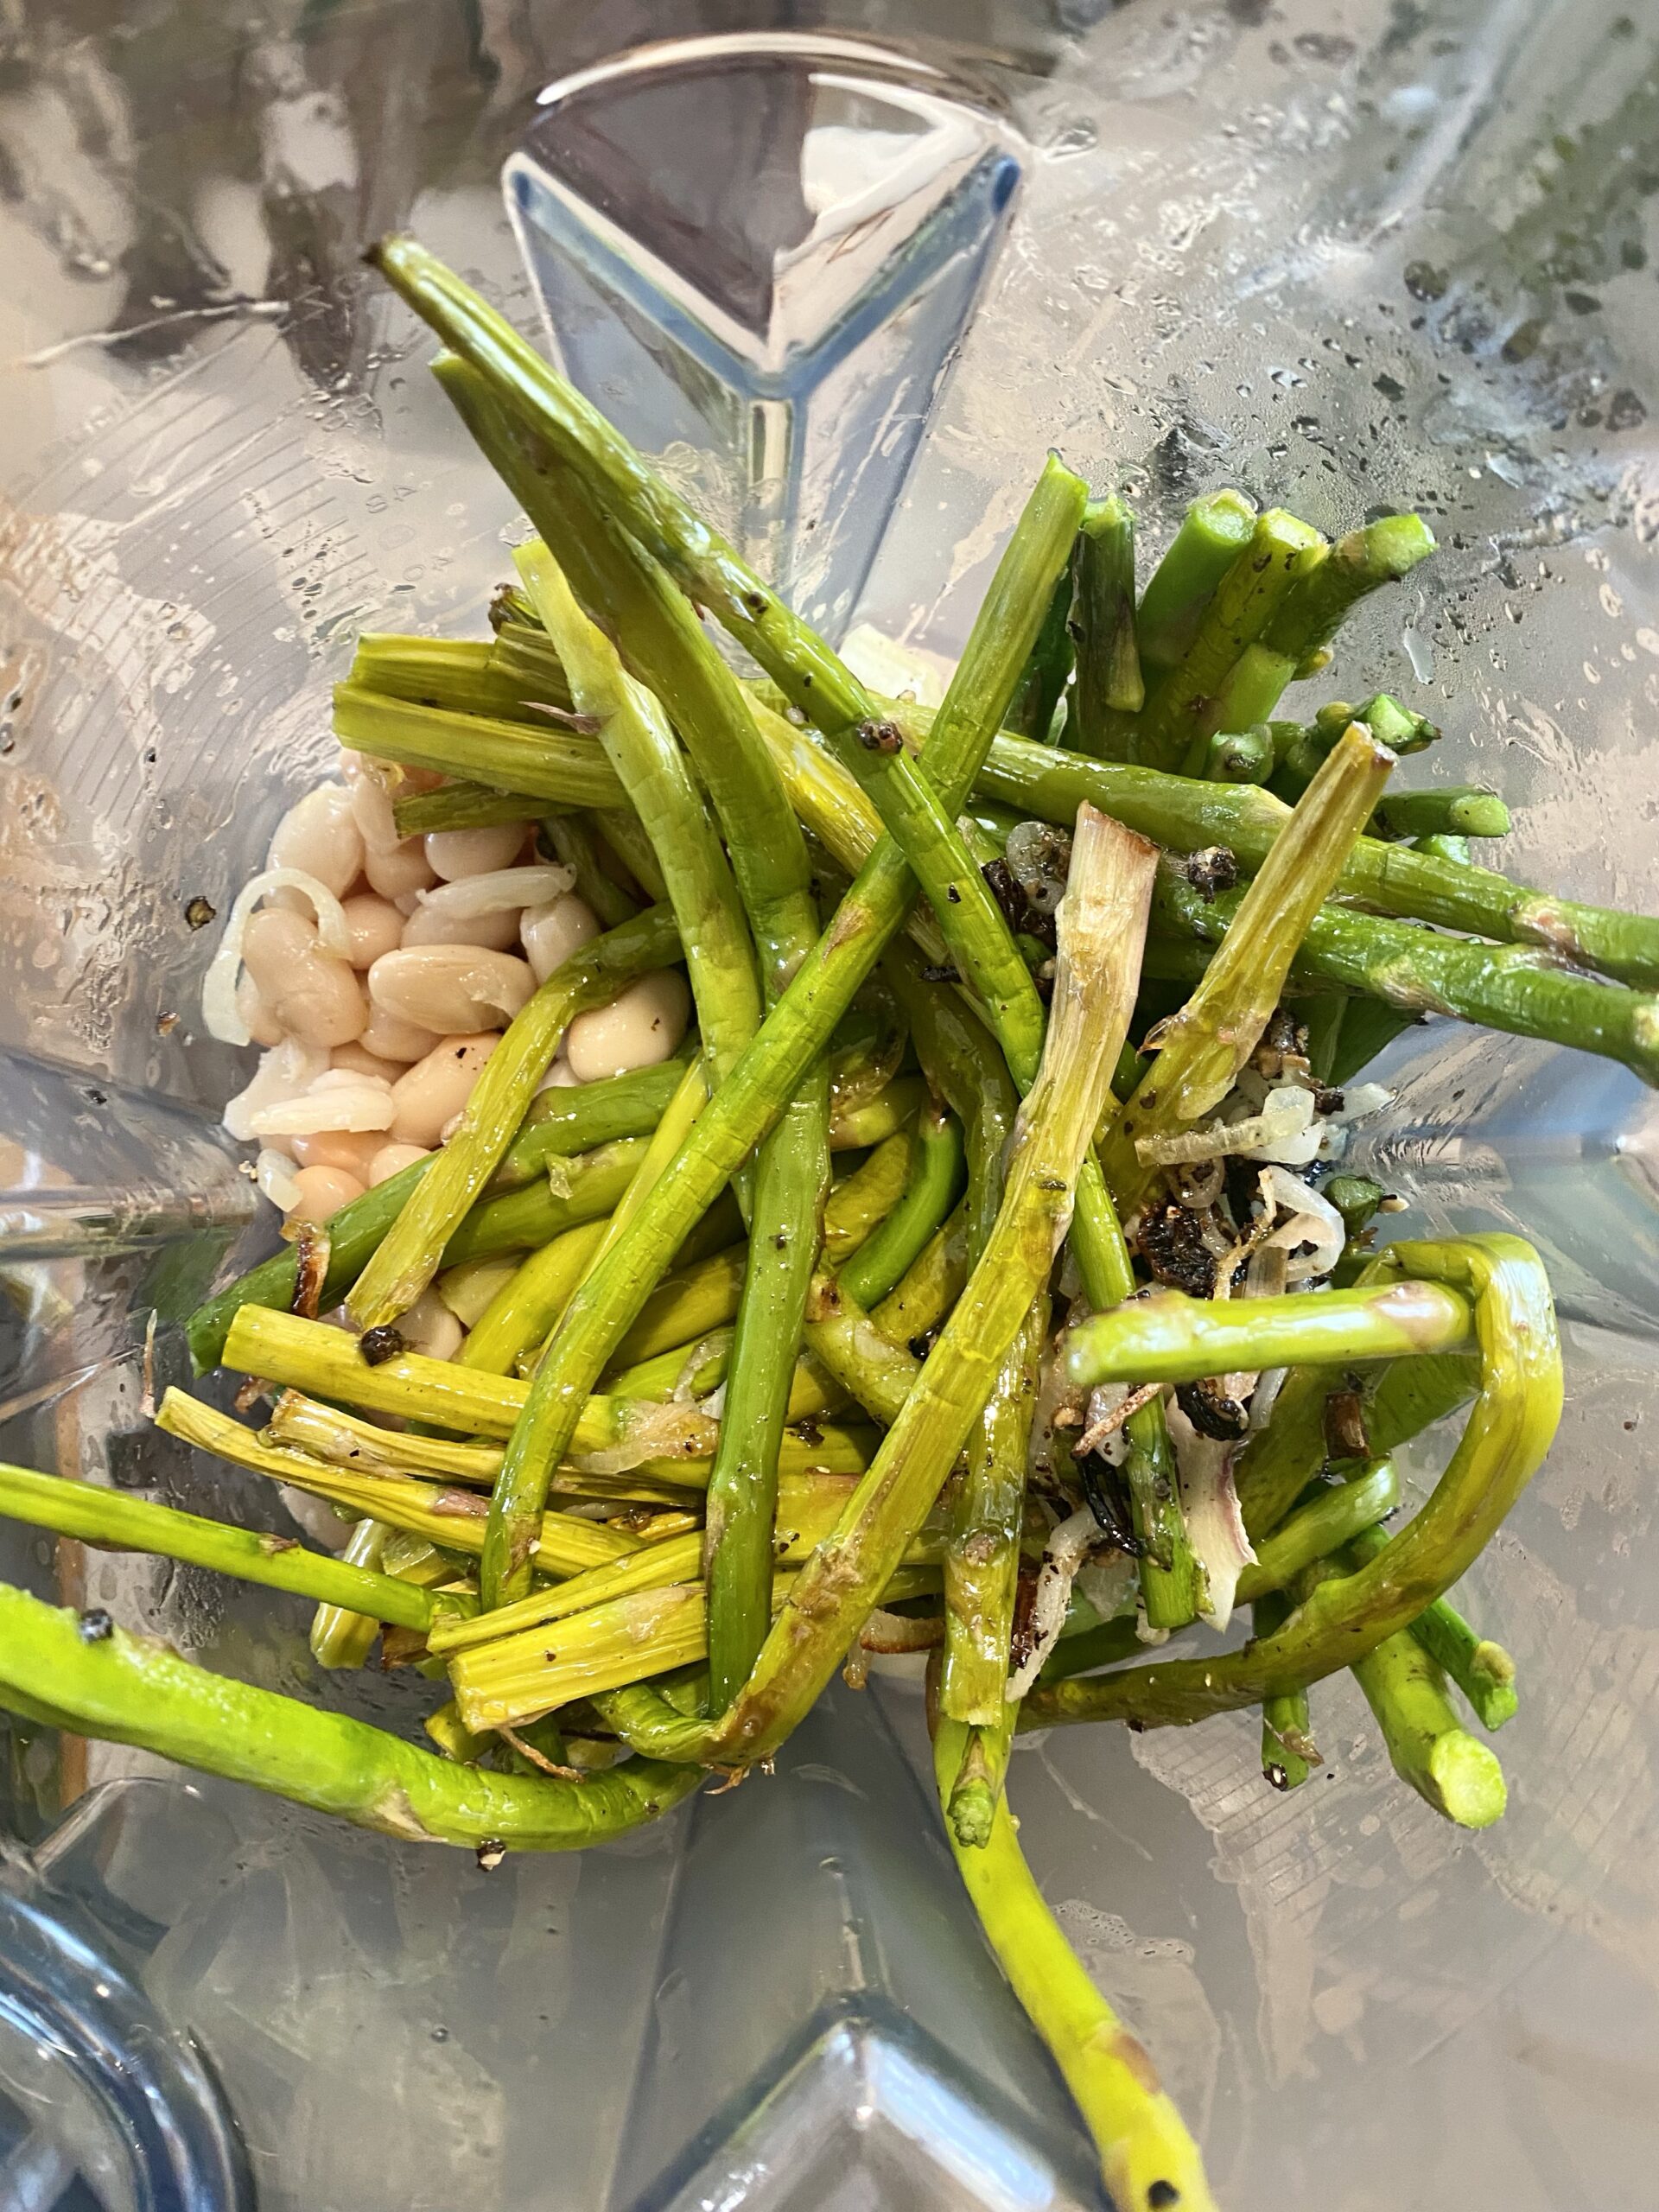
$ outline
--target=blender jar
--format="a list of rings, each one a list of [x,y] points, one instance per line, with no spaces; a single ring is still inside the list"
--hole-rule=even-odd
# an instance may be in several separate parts
[[[1346,629],[1327,691],[1396,690],[1446,725],[1430,779],[1487,773],[1516,810],[1504,867],[1580,896],[1653,903],[1659,658],[1654,196],[1659,23],[1607,0],[1235,0],[580,8],[550,0],[284,0],[254,16],[189,0],[35,0],[1,26],[0,925],[0,1454],[289,1531],[276,1492],[150,1430],[147,1379],[184,1379],[180,1319],[271,1230],[216,1121],[241,1058],[200,1033],[199,985],[222,917],[287,804],[327,771],[329,695],[360,628],[478,635],[516,520],[425,372],[429,339],[358,263],[368,238],[409,226],[542,340],[837,636],[864,625],[941,652],[956,646],[1045,448],[1131,496],[1154,539],[1196,493],[1230,482],[1332,531],[1396,505],[1428,516],[1440,554]],[[914,1688],[896,1681],[829,1696],[766,1778],[594,1854],[501,1866],[365,1834],[122,1750],[0,1722],[0,2204],[221,2208],[1077,2207],[1102,2202],[1062,2088],[987,1956],[935,1831]],[[1392,1046],[1380,1074],[1396,1095],[1356,1153],[1433,1232],[1513,1225],[1545,1251],[1562,1307],[1569,1403],[1552,1459],[1471,1579],[1470,1604],[1516,1653],[1522,1707],[1501,1738],[1510,1810],[1478,1836],[1446,1827],[1396,1781],[1352,1684],[1323,1686],[1321,1777],[1287,1798],[1262,1784],[1249,1715],[1141,1736],[1090,1730],[1022,1739],[1010,1783],[1031,1861],[1091,1974],[1155,2053],[1230,2207],[1645,2208],[1658,2145],[1659,1916],[1652,1867],[1659,1597],[1643,1567],[1656,1390],[1656,1116],[1637,1080],[1603,1062],[1436,1022]],[[145,1627],[220,1669],[414,1730],[418,1707],[396,1677],[316,1674],[301,1606],[163,1562],[56,1546],[0,1523],[0,1573]]]

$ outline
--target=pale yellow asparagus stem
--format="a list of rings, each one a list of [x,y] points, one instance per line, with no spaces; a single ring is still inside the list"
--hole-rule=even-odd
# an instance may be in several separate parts
[[[244,1426],[175,1389],[169,1389],[156,1415],[157,1427],[215,1455],[424,1538],[441,1548],[477,1555],[481,1550],[487,1505],[475,1493],[446,1490],[408,1478],[358,1476],[264,1444]],[[544,1515],[534,1560],[538,1572],[568,1576],[641,1549],[641,1539],[591,1521],[551,1512]]]

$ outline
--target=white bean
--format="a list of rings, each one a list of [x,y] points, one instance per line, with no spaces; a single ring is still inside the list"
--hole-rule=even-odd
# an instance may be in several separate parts
[[[374,892],[392,901],[431,887],[437,880],[426,859],[421,838],[414,837],[382,850],[371,847],[365,853],[365,873]]]
[[[393,1084],[405,1071],[405,1063],[374,1053],[359,1040],[334,1049],[330,1058],[331,1068],[376,1077]]]
[[[690,1013],[690,994],[683,974],[671,968],[641,978],[606,1007],[582,1013],[571,1021],[564,1039],[564,1055],[577,1083],[585,1083],[657,1065],[672,1058],[686,1032]]]
[[[600,932],[599,918],[583,899],[572,893],[525,910],[520,919],[519,932],[525,955],[539,983],[543,982],[573,952]]]
[[[466,945],[504,952],[516,946],[519,933],[519,909],[505,909],[467,917],[452,918],[442,906],[423,903],[403,925],[402,944],[407,948],[425,945]]]
[[[297,1195],[287,1217],[321,1225],[342,1207],[364,1194],[365,1185],[354,1174],[334,1166],[320,1165],[302,1168],[295,1179]]]
[[[423,1057],[439,1041],[437,1033],[391,1015],[376,1005],[371,994],[369,1020],[357,1042],[378,1058],[399,1063],[398,1074],[409,1064]]]
[[[442,1300],[435,1289],[429,1287],[397,1319],[396,1326],[410,1350],[429,1357],[450,1360],[460,1349],[465,1335],[461,1322]]]
[[[394,1118],[390,1134],[396,1142],[428,1147],[435,1145],[447,1124],[463,1109],[483,1067],[500,1039],[495,1033],[447,1036],[393,1086]]]
[[[349,961],[353,969],[363,972],[385,953],[397,948],[402,941],[404,918],[390,901],[372,892],[345,899],[343,907],[350,944]]]
[[[349,793],[353,818],[368,854],[390,853],[401,842],[395,824],[391,797],[378,774],[358,755],[348,755],[358,761],[359,772],[350,783]]]
[[[238,979],[235,994],[237,1009],[252,1042],[268,1050],[282,1043],[284,1032],[272,1016],[250,976],[245,973]]]
[[[489,827],[428,833],[424,840],[425,857],[436,875],[448,881],[508,868],[517,860],[524,842],[524,824],[511,823]]]
[[[371,1159],[368,1167],[368,1182],[371,1188],[377,1186],[418,1160],[430,1156],[429,1148],[417,1145],[394,1142],[384,1145]]]
[[[353,1132],[340,1130],[290,1136],[287,1141],[292,1157],[302,1169],[315,1167],[339,1169],[366,1185],[370,1163],[377,1151],[385,1147],[386,1131]]]
[[[271,841],[266,866],[297,868],[317,878],[338,897],[343,896],[362,868],[365,842],[354,817],[353,795],[340,785],[323,785],[307,793],[282,819]]]
[[[505,953],[464,946],[429,945],[401,950],[384,956],[368,973],[368,990],[374,1007],[400,1020],[428,1028],[441,1036],[474,1033],[516,1016],[534,993],[536,978],[526,963]]]
[[[287,1033],[316,1047],[334,1047],[352,1041],[363,1034],[370,1009],[361,984],[350,966],[320,951],[315,925],[302,917],[278,908],[264,908],[247,925],[243,957],[254,985],[272,1020]]]
[[[573,1073],[566,1058],[561,1054],[550,1065],[537,1086],[537,1094],[554,1088],[579,1087],[579,1080]]]

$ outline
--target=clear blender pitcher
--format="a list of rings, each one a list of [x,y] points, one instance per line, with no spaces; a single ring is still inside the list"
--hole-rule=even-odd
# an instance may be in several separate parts
[[[177,1323],[209,1284],[271,1236],[217,1120],[239,1058],[200,1034],[199,986],[221,918],[287,804],[327,770],[329,690],[362,627],[478,635],[516,520],[425,372],[428,338],[358,264],[369,237],[405,225],[492,294],[836,636],[859,627],[951,651],[1046,448],[1133,495],[1154,537],[1199,492],[1231,482],[1332,530],[1397,504],[1430,517],[1440,556],[1344,632],[1338,689],[1396,690],[1446,725],[1431,776],[1487,772],[1516,807],[1506,868],[1578,894],[1653,904],[1659,652],[1653,207],[1659,26],[1602,0],[1128,5],[585,9],[433,0],[283,7],[254,20],[180,0],[136,9],[41,0],[3,28],[0,474],[0,907],[11,988],[0,1003],[0,1455],[290,1531],[276,1493],[153,1432],[143,1393],[185,1373]],[[935,1832],[912,1683],[830,1696],[768,1777],[594,1854],[479,1869],[103,1746],[0,1722],[0,2207],[217,2208],[1078,2207],[1102,2202],[1063,2090],[988,1958]],[[1511,1809],[1478,1838],[1448,1829],[1398,1784],[1352,1685],[1327,1686],[1324,1776],[1290,1798],[1262,1784],[1249,1716],[1141,1736],[1088,1730],[1023,1740],[1010,1783],[1032,1862],[1090,1972],[1156,2055],[1233,2211],[1646,2208],[1658,2148],[1653,1826],[1659,1596],[1645,1570],[1656,1325],[1654,1120],[1646,1092],[1605,1063],[1433,1022],[1391,1046],[1364,1157],[1432,1231],[1516,1226],[1546,1252],[1565,1320],[1570,1401],[1559,1444],[1469,1592],[1518,1659],[1522,1710],[1501,1738]],[[417,1708],[396,1676],[316,1675],[300,1606],[162,1562],[56,1546],[0,1523],[0,1573],[152,1631],[219,1669],[414,1730]]]

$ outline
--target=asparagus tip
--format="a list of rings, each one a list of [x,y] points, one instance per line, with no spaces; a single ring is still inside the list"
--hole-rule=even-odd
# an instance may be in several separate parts
[[[996,1805],[996,1795],[987,1780],[976,1778],[960,1784],[951,1796],[947,1811],[955,1841],[963,1848],[983,1849],[989,1842]]]

